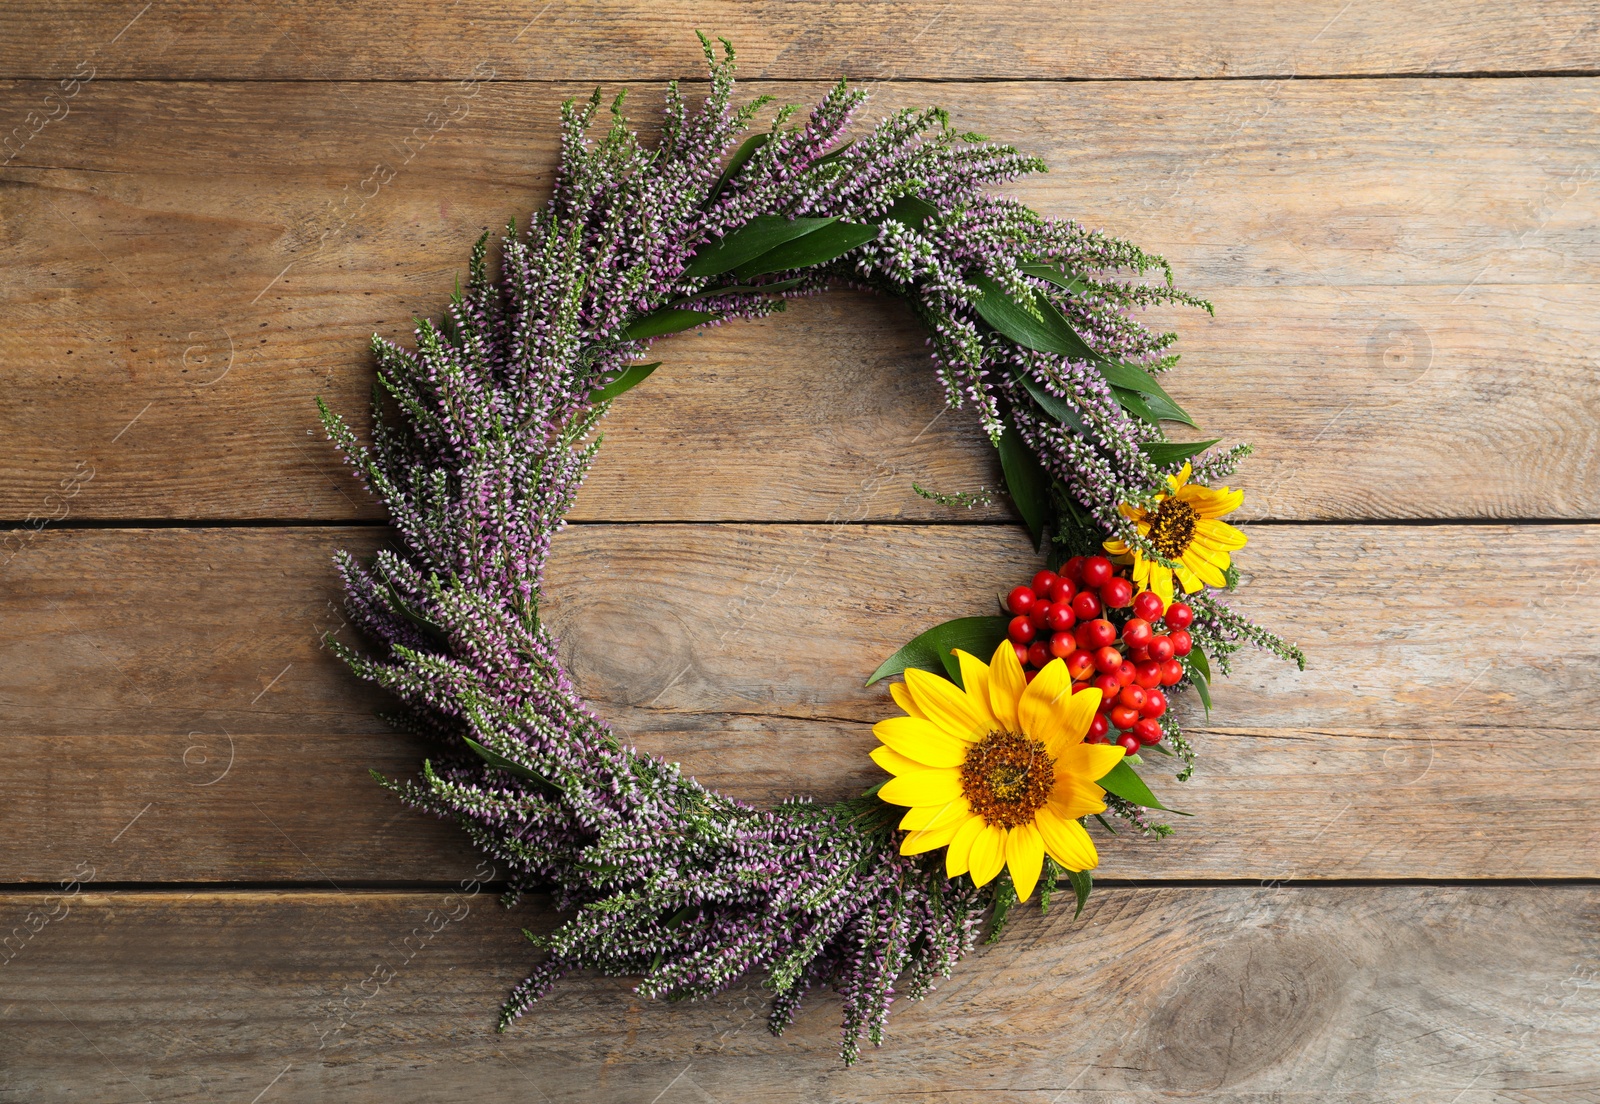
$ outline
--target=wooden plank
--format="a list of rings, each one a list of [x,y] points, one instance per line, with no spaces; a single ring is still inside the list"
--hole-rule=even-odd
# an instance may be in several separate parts
[[[1599,761],[1600,643],[1576,627],[1600,622],[1592,526],[1257,526],[1240,562],[1248,581],[1239,606],[1302,644],[1311,658],[1305,674],[1262,655],[1242,656],[1235,677],[1218,685],[1212,722],[1187,703],[1181,714],[1204,758],[1190,783],[1151,777],[1173,805],[1193,813],[1167,841],[1105,840],[1104,876],[1135,878],[1597,877],[1594,778]],[[421,742],[382,734],[377,699],[318,647],[319,632],[339,629],[328,557],[336,547],[374,548],[379,529],[48,531],[8,566],[7,638],[0,642],[0,688],[11,800],[0,807],[0,870],[10,882],[49,882],[86,857],[107,869],[103,879],[377,881],[459,877],[471,865],[452,829],[403,811],[367,777],[368,768],[406,774],[430,752]],[[758,802],[806,791],[828,800],[858,792],[876,779],[869,724],[892,712],[884,687],[863,688],[864,675],[899,644],[940,619],[989,611],[989,595],[1035,568],[1028,542],[1011,527],[763,526],[576,526],[558,537],[546,614],[562,636],[580,688],[626,740],[679,761],[710,784]],[[229,735],[236,766],[217,779]]]
[[[1600,892],[1591,887],[1476,887],[1099,889],[1080,921],[1060,906],[1046,916],[1025,908],[1002,943],[973,955],[926,1002],[895,1004],[887,1043],[847,1071],[836,1061],[838,1000],[819,996],[781,1039],[764,1031],[767,994],[751,981],[705,1003],[665,1004],[637,999],[625,979],[571,977],[504,1037],[491,1034],[497,1003],[537,957],[517,929],[550,927],[552,916],[530,903],[505,916],[487,895],[372,893],[98,893],[93,885],[66,900],[11,894],[0,899],[7,927],[53,912],[60,917],[20,944],[2,974],[0,1094],[27,1102],[177,1100],[408,1102],[464,1098],[685,1104],[753,1098],[790,1101],[983,1100],[1070,1104],[1115,1099],[1243,1104],[1290,1093],[1329,1102],[1491,1100],[1590,1101],[1600,1089],[1600,999],[1594,977]]]
[[[881,108],[936,99],[961,121],[1041,153],[1059,170],[1017,186],[1041,210],[1084,218],[1170,255],[1184,284],[1218,303],[1216,323],[1193,311],[1176,318],[1188,359],[1170,387],[1210,430],[1262,446],[1242,477],[1256,516],[1299,519],[1596,517],[1600,482],[1593,478],[1600,396],[1587,350],[1600,335],[1594,173],[1600,81],[1432,80],[881,86]],[[11,385],[0,399],[0,518],[349,518],[378,516],[319,434],[311,397],[359,415],[371,380],[364,342],[371,330],[404,337],[412,313],[438,310],[477,231],[533,207],[549,184],[556,104],[583,86],[477,85],[475,96],[434,84],[103,84],[33,139],[0,175],[9,190],[0,300],[11,322],[0,342]],[[790,520],[950,517],[912,492],[913,481],[944,491],[996,485],[993,464],[965,414],[932,421],[940,401],[912,321],[898,306],[839,294],[776,318],[661,345],[669,366],[613,413],[610,444],[574,516],[605,519]],[[660,89],[640,86],[636,117],[650,120]],[[46,85],[9,84],[6,99],[29,103]],[[777,84],[762,90],[809,100],[815,87]],[[1479,477],[1483,455],[1497,457],[1494,479]]]
[[[1218,6],[1186,0],[1132,8],[1103,0],[1066,7],[1050,3],[913,0],[887,5],[840,5],[818,0],[746,3],[733,10],[706,0],[601,0],[570,8],[500,1],[475,4],[469,15],[413,1],[343,3],[327,10],[282,2],[258,5],[222,20],[201,0],[181,0],[144,11],[70,0],[42,15],[22,6],[0,13],[0,74],[56,78],[89,58],[100,78],[263,79],[453,79],[487,71],[502,80],[578,80],[695,77],[703,72],[695,30],[732,37],[747,75],[786,79],[859,78],[1175,78],[1416,73],[1570,71],[1600,69],[1589,6],[1572,2],[1546,3],[1524,10],[1480,2],[1283,6],[1257,0]]]

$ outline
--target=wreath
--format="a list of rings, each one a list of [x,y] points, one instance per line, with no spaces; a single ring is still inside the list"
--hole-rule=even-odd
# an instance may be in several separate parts
[[[1213,488],[1250,450],[1166,441],[1161,422],[1194,424],[1159,384],[1175,334],[1149,332],[1132,315],[1151,304],[1210,305],[1175,288],[1162,259],[984,190],[1046,166],[980,135],[955,133],[940,109],[897,111],[856,141],[841,138],[865,95],[840,81],[798,126],[792,105],[728,153],[769,98],[734,107],[733,48],[703,38],[711,85],[698,111],[669,85],[660,142],[650,150],[627,127],[618,95],[603,139],[587,137],[602,100],[563,105],[560,163],[552,197],[524,231],[510,224],[491,277],[486,233],[471,252],[469,281],[437,321],[419,320],[414,350],[373,337],[378,383],[368,444],[318,400],[329,435],[388,509],[398,546],[366,559],[338,556],[351,619],[374,646],[366,655],[332,644],[354,671],[400,698],[395,723],[440,743],[415,780],[379,780],[415,808],[455,819],[508,876],[507,904],[529,889],[547,890],[570,918],[549,934],[526,933],[545,954],[503,1006],[502,1031],[571,970],[633,976],[646,997],[703,999],[756,970],[774,994],[769,1028],[781,1033],[813,986],[833,987],[843,998],[843,1060],[881,1041],[893,996],[923,996],[982,936],[997,937],[1014,905],[1069,882],[1081,912],[1099,856],[1083,821],[1119,817],[1141,833],[1168,834],[1147,812],[1165,808],[1137,772],[1143,750],[1174,755],[1187,779],[1194,752],[1167,708],[1167,695],[1193,687],[1209,712],[1211,668],[1248,640],[1303,663],[1299,653],[1223,604],[1244,535],[1218,518],[1239,506],[1241,492]],[[626,748],[578,695],[539,612],[549,548],[601,443],[594,430],[611,402],[659,366],[638,361],[655,338],[696,327],[769,314],[830,286],[866,289],[902,298],[922,321],[949,404],[972,404],[1000,457],[1006,488],[1048,566],[1003,597],[1001,615],[948,621],[906,644],[868,680],[904,674],[889,690],[902,714],[873,727],[886,780],[862,796],[829,805],[799,797],[761,809],[708,790],[671,763]],[[955,506],[976,498],[917,490]]]

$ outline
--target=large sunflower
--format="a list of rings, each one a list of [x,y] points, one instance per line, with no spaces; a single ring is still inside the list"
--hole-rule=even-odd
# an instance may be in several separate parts
[[[1174,569],[1147,557],[1142,550],[1115,539],[1104,541],[1103,548],[1116,557],[1133,557],[1132,580],[1139,589],[1156,592],[1166,607],[1174,599],[1174,574],[1186,593],[1205,586],[1226,587],[1225,573],[1231,562],[1231,552],[1244,546],[1248,538],[1236,528],[1217,519],[1240,507],[1244,493],[1224,487],[1219,490],[1188,482],[1192,467],[1186,463],[1180,473],[1167,477],[1172,493],[1157,495],[1154,509],[1123,503],[1119,509],[1162,556],[1178,565]]]
[[[878,722],[873,732],[882,742],[871,757],[894,776],[878,792],[883,801],[911,807],[899,824],[910,832],[901,843],[901,854],[917,854],[945,846],[948,877],[968,873],[982,887],[1008,867],[1019,899],[1027,900],[1036,885],[1047,853],[1067,870],[1091,870],[1099,863],[1096,848],[1078,818],[1105,810],[1104,791],[1097,783],[1125,754],[1120,746],[1082,743],[1102,697],[1095,687],[1074,693],[1064,662],[1053,659],[1029,684],[1009,639],[996,649],[990,666],[957,649],[964,690],[943,678],[915,669],[906,670],[906,683],[890,686],[895,702],[909,715]]]

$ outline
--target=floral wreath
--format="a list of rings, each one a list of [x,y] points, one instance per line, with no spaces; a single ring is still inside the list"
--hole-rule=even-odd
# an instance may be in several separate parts
[[[454,819],[508,875],[507,903],[526,890],[547,890],[571,919],[532,940],[546,954],[504,1004],[502,1030],[571,970],[635,976],[644,996],[703,999],[756,970],[774,994],[769,1027],[781,1033],[814,985],[842,995],[844,1061],[881,1040],[893,996],[922,997],[982,936],[997,937],[1013,905],[1069,881],[1081,912],[1099,856],[1082,820],[1117,816],[1144,833],[1167,834],[1144,810],[1165,808],[1134,769],[1143,748],[1178,756],[1187,779],[1194,752],[1167,711],[1167,693],[1194,687],[1209,712],[1211,667],[1248,640],[1303,663],[1299,652],[1230,610],[1217,596],[1236,582],[1229,556],[1246,538],[1218,518],[1240,505],[1240,492],[1209,488],[1250,451],[1165,441],[1162,421],[1194,424],[1157,382],[1175,335],[1150,333],[1131,314],[1150,304],[1209,305],[1176,289],[1161,258],[983,190],[1046,166],[1006,146],[952,131],[942,110],[898,111],[852,143],[840,138],[865,95],[840,82],[798,127],[783,106],[772,125],[728,151],[768,98],[734,108],[732,46],[720,58],[702,35],[712,81],[697,112],[671,84],[659,145],[643,149],[614,102],[604,139],[586,138],[601,98],[564,106],[560,164],[552,197],[525,231],[507,228],[497,279],[488,274],[486,233],[471,253],[470,279],[437,323],[419,320],[414,351],[373,337],[378,383],[370,445],[318,401],[328,433],[389,510],[398,545],[365,561],[339,554],[351,619],[375,647],[368,655],[334,645],[354,671],[400,697],[397,725],[439,741],[419,780],[381,781],[413,807]],[[868,680],[904,674],[889,690],[903,715],[876,724],[874,759],[891,776],[862,796],[826,806],[800,797],[763,810],[711,791],[669,763],[624,747],[576,692],[539,612],[548,550],[600,445],[593,431],[611,402],[659,366],[636,362],[653,340],[678,331],[781,311],[789,299],[840,285],[897,295],[921,318],[949,404],[972,403],[1000,456],[1006,490],[1050,566],[1004,596],[1002,615],[947,621],[906,644]],[[918,491],[950,506],[988,498]]]

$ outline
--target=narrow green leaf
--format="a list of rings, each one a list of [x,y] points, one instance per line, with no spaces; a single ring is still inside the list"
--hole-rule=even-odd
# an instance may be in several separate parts
[[[737,267],[734,271],[741,278],[777,272],[808,268],[828,262],[876,238],[879,228],[874,225],[837,222],[786,242]]]
[[[1088,871],[1077,871],[1067,870],[1066,872],[1076,897],[1076,909],[1074,915],[1074,920],[1078,918],[1082,913],[1092,889],[1092,874]]]
[[[735,269],[786,243],[813,233],[837,221],[837,217],[788,219],[782,216],[758,216],[719,240],[702,246],[684,272],[684,276],[694,278],[718,275]]]
[[[1125,410],[1151,425],[1159,425],[1159,419],[1146,403],[1145,397],[1133,391],[1117,387],[1112,387],[1113,393]]]
[[[1212,709],[1212,702],[1209,687],[1212,676],[1208,658],[1200,648],[1196,647],[1183,660],[1209,719]]]
[[[969,282],[978,289],[980,294],[974,305],[980,316],[994,329],[1019,345],[1042,352],[1077,355],[1069,337],[1058,327],[1052,326],[1050,313],[1041,311],[1043,318],[1038,317],[1026,306],[1020,303],[987,274],[979,272],[968,277]],[[1039,307],[1037,300],[1028,306]]]
[[[1009,617],[968,617],[951,620],[927,630],[900,648],[873,673],[865,685],[870,685],[884,678],[903,673],[908,668],[914,667],[937,674],[945,672],[944,659],[952,649],[959,648],[986,661],[1006,636]]]
[[[1044,412],[1080,435],[1086,435],[1088,430],[1077,410],[1064,398],[1055,395],[1046,390],[1044,386],[1025,372],[1020,374],[1020,381],[1033,399]]]
[[[602,387],[591,393],[590,399],[593,404],[608,402],[636,386],[646,378],[659,366],[661,362],[646,364],[635,364],[627,366],[623,372]]]
[[[1157,467],[1166,467],[1187,460],[1219,442],[1220,438],[1197,442],[1142,442],[1139,447]]]
[[[1167,396],[1146,394],[1145,399],[1146,405],[1158,420],[1177,421],[1195,428],[1199,428],[1189,415],[1174,401]]]
[[[1075,294],[1082,291],[1087,285],[1081,277],[1071,276],[1058,267],[1039,264],[1026,264],[1018,266],[1019,270],[1029,275],[1046,280],[1067,291]]]
[[[1108,821],[1100,814],[1094,814],[1095,818],[1107,832],[1115,836],[1118,834]]]
[[[1097,781],[1103,789],[1136,805],[1186,816],[1191,815],[1168,807],[1160,803],[1141,778],[1125,760],[1117,764],[1108,774]]]
[[[840,159],[852,148],[855,143],[851,141],[812,162],[812,167],[834,163]]]
[[[715,313],[668,307],[656,311],[636,321],[624,330],[622,336],[626,340],[644,340],[687,330],[719,317]]]
[[[508,760],[468,737],[462,737],[466,744],[490,766],[547,786],[555,787],[549,780],[527,768]]]
[[[750,136],[740,145],[721,175],[715,187],[710,194],[710,200],[714,200],[757,151],[767,144],[771,138],[771,132],[764,132]]]
[[[1199,647],[1194,647],[1187,658],[1190,665],[1194,667],[1207,682],[1213,680],[1208,657]]]
[[[887,219],[892,219],[920,232],[924,229],[927,220],[938,215],[939,211],[937,206],[917,196],[906,195],[897,199],[885,215]]]
[[[1007,418],[998,447],[1006,488],[1031,534],[1035,548],[1039,548],[1048,514],[1049,477],[1036,457],[1023,441],[1013,423]]]
[[[1193,683],[1209,719],[1213,705],[1207,680],[1203,678],[1193,678]]]
[[[675,300],[673,305],[678,306],[708,297],[749,294],[774,294],[794,287],[803,282],[804,277],[756,285],[743,285],[713,286],[688,296]]]

